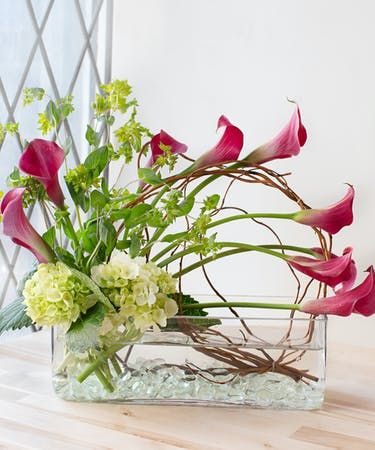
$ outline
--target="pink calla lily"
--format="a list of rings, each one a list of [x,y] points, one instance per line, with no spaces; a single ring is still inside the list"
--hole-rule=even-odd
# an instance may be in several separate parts
[[[282,159],[291,157],[299,154],[301,148],[305,143],[307,139],[307,135],[306,130],[302,123],[299,107],[297,106],[290,120],[287,124],[273,139],[259,147],[249,154],[245,159],[248,163],[259,165],[277,159]]]
[[[193,166],[194,169],[210,165],[219,164],[229,161],[237,160],[243,147],[244,137],[242,131],[231,123],[223,114],[218,121],[217,130],[225,126],[225,130],[219,142],[210,150],[205,153],[194,162]]]
[[[305,274],[334,288],[340,285],[342,286],[335,292],[344,292],[350,289],[354,284],[356,277],[356,269],[354,261],[352,259],[352,248],[348,247],[344,251],[342,256],[338,256],[331,254],[329,260],[311,258],[302,256],[288,256],[287,261],[292,267]],[[317,253],[321,253],[321,249],[313,249]]]
[[[154,135],[152,139],[150,144],[151,150],[151,156],[147,164],[147,167],[151,167],[156,161],[158,157],[163,155],[164,153],[160,147],[161,143],[162,145],[170,147],[172,154],[178,154],[185,153],[188,149],[187,145],[180,142],[175,139],[162,129],[158,134]]]
[[[335,234],[345,226],[352,224],[353,220],[353,212],[352,208],[354,196],[354,188],[349,185],[348,191],[344,198],[338,202],[324,209],[309,209],[297,212],[293,216],[293,220],[303,224],[320,228],[331,234]]]
[[[30,142],[22,154],[19,163],[19,167],[22,171],[38,180],[44,186],[48,196],[59,208],[64,208],[64,196],[61,189],[58,178],[58,172],[64,160],[65,156],[64,151],[54,142],[41,139],[36,139]]]
[[[321,314],[330,314],[342,316],[348,316],[352,313],[356,313],[365,316],[372,316],[375,312],[375,275],[373,267],[368,268],[369,273],[365,280],[358,286],[351,290],[337,294],[336,296],[313,300],[308,301],[302,304],[300,310],[304,312],[316,315]]]
[[[36,231],[33,227],[24,213],[22,199],[25,188],[17,188],[8,192],[2,200],[0,209],[3,216],[3,233],[11,238],[13,242],[31,251],[41,263],[49,262],[54,260],[54,255],[52,250],[48,245]]]

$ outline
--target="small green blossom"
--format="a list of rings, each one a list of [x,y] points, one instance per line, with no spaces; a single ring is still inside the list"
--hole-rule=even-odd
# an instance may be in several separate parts
[[[86,312],[95,302],[95,298],[88,288],[81,283],[64,264],[58,262],[55,264],[51,263],[39,265],[37,270],[31,278],[26,281],[23,291],[24,300],[27,315],[37,324],[43,326],[48,326],[61,325],[67,327],[78,318],[81,312]]]
[[[163,154],[158,156],[155,162],[156,166],[162,167],[167,166],[171,172],[173,170],[177,161],[178,157],[177,155],[172,153],[172,147],[164,144],[160,142],[159,147],[163,152]]]
[[[47,118],[46,112],[44,112],[38,114],[38,118],[39,130],[41,131],[42,135],[45,135],[49,133],[54,127],[53,123]]]
[[[6,134],[6,129],[0,122],[0,144],[4,141]]]
[[[12,136],[13,136],[19,132],[19,124],[15,122],[9,122],[5,124],[6,131]]]
[[[23,106],[27,106],[31,104],[35,101],[40,101],[44,98],[45,92],[45,90],[41,88],[24,88],[23,91]]]
[[[41,183],[33,177],[29,176],[22,176],[19,170],[16,166],[7,179],[7,183],[8,187],[13,188],[22,187],[26,188],[23,195],[23,206],[26,208],[34,204],[38,201],[43,201],[46,197],[45,189]]]
[[[65,177],[66,182],[71,186],[76,193],[83,192],[87,192],[92,186],[96,187],[100,186],[100,178],[98,177],[93,178],[92,173],[89,169],[87,169],[85,165],[81,164],[70,170],[69,170]]]

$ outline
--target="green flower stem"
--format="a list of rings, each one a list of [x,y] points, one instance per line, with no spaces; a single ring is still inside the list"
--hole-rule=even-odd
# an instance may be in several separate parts
[[[164,228],[158,228],[155,232],[152,237],[145,246],[140,253],[141,256],[144,256],[146,253],[147,255],[148,250],[152,248],[153,245],[159,238],[163,233],[165,231],[166,227],[162,227]]]
[[[83,371],[76,377],[77,381],[81,383],[86,379],[94,372],[98,369],[115,353],[125,346],[123,345],[116,344],[108,349],[108,350],[103,352],[98,356],[97,356],[95,360],[88,365],[84,371]]]
[[[70,233],[74,242],[76,247],[79,248],[79,241],[76,233],[70,218],[68,215],[64,217],[64,222]]]
[[[231,216],[212,222],[208,224],[207,229],[209,229],[223,224],[237,220],[253,218],[265,218],[288,219],[293,219],[296,213],[250,213],[248,214],[240,214]]]
[[[113,367],[117,375],[120,375],[122,372],[121,368],[114,354],[110,359]]]
[[[204,259],[201,260],[193,264],[174,274],[173,275],[174,278],[178,278],[200,267],[213,261],[215,261],[221,258],[244,252],[250,251],[251,250],[242,249],[238,249],[228,250],[219,254],[213,255]]]
[[[251,302],[209,302],[205,303],[196,303],[184,305],[183,308],[185,310],[212,308],[236,308],[234,307],[243,308],[256,308],[269,309],[292,310],[300,310],[301,306],[300,304],[279,304],[273,303]]]
[[[233,242],[218,242],[217,244],[222,248],[228,247],[241,249],[243,251],[256,251],[274,256],[287,261],[288,256],[282,253],[274,251],[273,249],[282,249],[301,252],[302,253],[306,253],[314,256],[314,252],[311,250],[306,248],[294,246],[280,245],[253,245],[241,243]],[[163,267],[180,258],[188,254],[197,252],[198,253],[203,249],[203,245],[199,244],[180,251],[162,261],[158,265],[159,267]],[[222,253],[218,254],[214,255],[211,258],[216,259],[221,257]]]
[[[95,374],[105,389],[106,390],[109,392],[113,392],[114,390],[114,388],[112,384],[111,383],[100,369],[101,368],[97,368],[94,370]]]

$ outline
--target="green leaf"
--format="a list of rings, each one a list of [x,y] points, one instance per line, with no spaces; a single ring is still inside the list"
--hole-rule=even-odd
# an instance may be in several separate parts
[[[96,190],[93,190],[90,195],[90,199],[91,207],[93,208],[97,208],[101,209],[102,208],[107,204],[107,200],[105,196],[100,191]]]
[[[162,183],[162,180],[159,174],[155,173],[155,171],[150,168],[142,168],[138,169],[138,175],[139,179],[150,185],[157,185]]]
[[[105,178],[102,178],[101,185],[102,190],[104,195],[108,198],[110,197],[109,187],[107,181],[106,182]]]
[[[58,108],[56,104],[51,100],[47,103],[47,104],[45,112],[45,115],[49,122],[54,124],[56,128],[58,126],[61,120],[61,116]]]
[[[125,220],[125,221],[129,218],[131,213],[131,209],[129,208],[123,208],[125,209],[121,209],[112,211],[111,215],[111,219],[112,221],[121,220]]]
[[[167,327],[164,329],[168,331],[173,331],[180,330],[180,325],[179,316],[189,316],[189,323],[196,326],[200,328],[208,328],[212,326],[218,325],[222,322],[219,319],[207,317],[208,313],[202,309],[183,309],[183,306],[189,304],[195,304],[199,302],[189,295],[185,294],[176,293],[168,296],[174,299],[177,303],[179,305],[180,311],[177,316],[176,316],[167,320]]]
[[[97,303],[92,307],[74,323],[70,327],[66,334],[66,345],[70,351],[82,353],[90,349],[97,348],[99,347],[98,332],[108,309],[101,303]]]
[[[148,212],[152,209],[151,205],[145,203],[141,203],[141,204],[134,206],[136,207],[131,208],[131,212],[129,217],[126,221],[126,226],[127,228],[131,228],[136,226],[142,223],[146,223],[148,216]]]
[[[113,225],[108,219],[103,219],[105,220],[100,221],[99,228],[99,232],[100,240],[104,243],[105,247],[105,256],[109,256],[116,244],[117,237],[117,233],[116,230]]]
[[[109,154],[107,146],[103,146],[91,152],[87,157],[84,162],[84,166],[89,170],[93,171],[95,175],[93,176],[98,176],[102,172],[106,166],[109,158]]]
[[[31,326],[33,322],[31,318],[26,314],[26,307],[23,303],[24,297],[20,296],[11,303],[4,307],[0,311],[0,335],[6,331],[19,329]]]
[[[59,260],[60,260],[69,267],[74,266],[76,261],[73,255],[65,249],[59,246],[57,246],[54,250]]]
[[[99,301],[105,305],[108,309],[113,310],[115,309],[109,299],[105,296],[96,283],[93,281],[86,275],[78,270],[74,269],[73,267],[67,266],[68,269],[72,272],[74,276],[80,280],[87,288],[91,290],[93,294],[95,294]]]
[[[162,242],[166,242],[171,243],[179,240],[185,238],[183,237],[187,236],[188,232],[184,231],[186,232],[181,232],[170,234],[167,235],[163,237]]]
[[[120,250],[128,249],[130,247],[131,241],[128,239],[124,239],[126,240],[118,240],[116,243],[116,248]]]
[[[139,255],[139,254],[141,247],[141,242],[140,238],[136,235],[133,235],[131,238],[130,242],[129,253],[132,258],[134,258]]]
[[[88,143],[93,146],[96,147],[99,145],[100,139],[100,134],[93,129],[90,125],[87,125],[87,130],[85,136]]]
[[[56,230],[54,226],[51,226],[42,236],[43,240],[52,248],[54,247],[55,243],[56,234]]]
[[[189,196],[188,197],[178,204],[177,207],[172,210],[172,213],[177,217],[185,216],[189,214],[193,207],[195,202],[195,197]]]

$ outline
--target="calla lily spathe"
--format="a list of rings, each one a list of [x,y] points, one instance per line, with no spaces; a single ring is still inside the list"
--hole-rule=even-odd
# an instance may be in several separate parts
[[[23,209],[23,203],[22,199],[25,188],[15,188],[7,193],[4,197],[1,203],[1,211],[3,218],[3,233],[12,239],[13,242],[31,251],[35,255],[39,262],[44,263],[53,261],[55,258],[52,250],[48,245],[36,231],[27,218]]]
[[[21,156],[19,163],[20,170],[29,175],[37,179],[44,186],[48,196],[59,208],[64,208],[64,196],[59,183],[58,176],[58,172],[65,158],[64,151],[55,142],[42,139],[35,139],[28,144]]]
[[[151,156],[147,164],[147,167],[151,167],[156,161],[158,157],[164,154],[163,150],[160,148],[161,144],[170,147],[172,154],[178,154],[185,153],[188,149],[187,145],[180,142],[175,139],[162,129],[158,134],[154,135],[150,142],[151,152]]]
[[[299,223],[323,229],[324,230],[331,234],[335,234],[344,227],[352,224],[353,220],[353,210],[352,210],[354,195],[354,189],[350,184],[347,193],[343,199],[336,203],[324,209],[308,209],[300,211],[294,214],[293,219]]]
[[[286,125],[275,137],[265,144],[252,151],[244,160],[252,164],[260,165],[273,160],[288,158],[299,154],[301,147],[303,147],[307,139],[307,132],[301,120],[301,115],[298,106],[296,106],[295,110],[290,120]]]
[[[304,312],[316,315],[323,314],[331,314],[341,316],[348,316],[353,313],[356,313],[365,316],[372,316],[375,312],[375,276],[373,266],[368,269],[369,273],[364,281],[359,285],[353,289],[345,292],[342,292],[334,296],[315,300],[308,301],[302,304],[300,310]]]
[[[221,164],[225,162],[237,160],[242,149],[243,148],[244,138],[242,131],[231,123],[223,114],[218,121],[217,129],[225,127],[224,133],[217,144],[210,150],[205,153],[195,161],[191,169],[197,169],[201,167],[218,164]]]
[[[320,281],[335,289],[338,285],[340,288],[335,292],[344,292],[350,289],[354,284],[356,277],[356,269],[354,261],[352,259],[352,248],[348,247],[344,251],[342,256],[331,254],[329,260],[311,258],[303,256],[288,256],[287,261],[292,267],[316,280]],[[317,254],[321,253],[321,249],[313,249]]]

